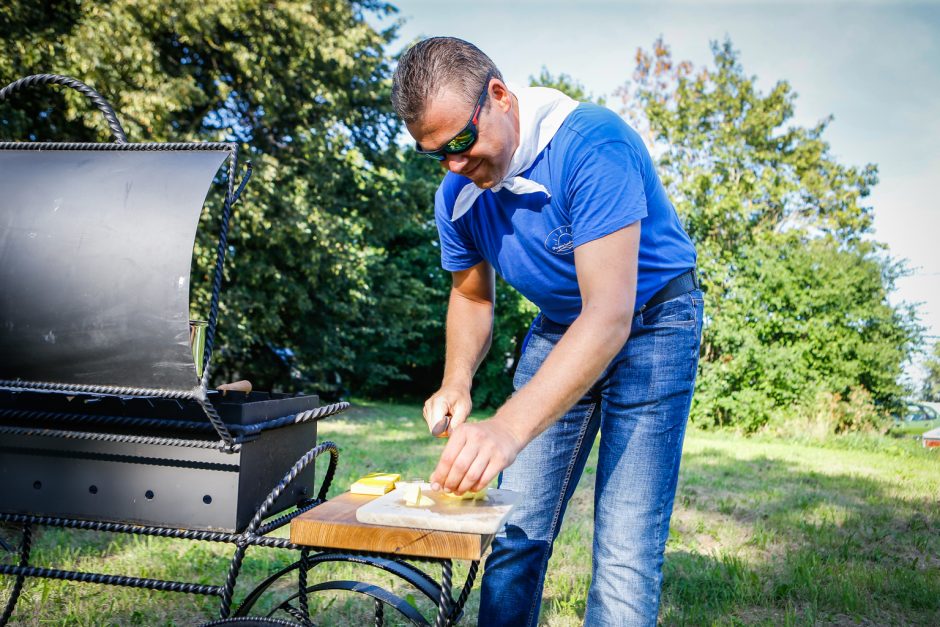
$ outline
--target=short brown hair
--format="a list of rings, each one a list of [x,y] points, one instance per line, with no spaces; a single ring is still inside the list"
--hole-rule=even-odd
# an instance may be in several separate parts
[[[502,75],[491,59],[474,45],[461,39],[450,37],[434,37],[418,42],[403,54],[394,73],[391,100],[398,115],[407,124],[421,119],[430,98],[438,94],[445,88],[454,89],[464,97],[470,106],[476,100],[488,74],[502,81]]]

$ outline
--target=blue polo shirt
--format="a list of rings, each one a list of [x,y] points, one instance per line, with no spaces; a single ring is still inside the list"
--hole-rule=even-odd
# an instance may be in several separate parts
[[[542,192],[515,194],[506,190],[483,192],[464,215],[452,222],[453,205],[462,187],[472,183],[465,177],[448,172],[435,196],[435,215],[439,233],[443,269],[450,271],[465,270],[485,260],[511,285],[542,310],[547,319],[569,325],[579,316],[582,304],[574,263],[574,248],[641,221],[636,306],[637,310],[671,279],[696,265],[696,252],[666,194],[642,138],[615,113],[597,105],[582,103],[572,112],[524,176],[545,186],[551,193],[550,199]]]

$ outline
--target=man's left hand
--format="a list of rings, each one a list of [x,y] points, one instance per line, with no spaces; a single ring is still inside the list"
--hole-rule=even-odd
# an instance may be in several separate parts
[[[519,438],[503,423],[494,418],[484,421],[462,424],[453,430],[439,462],[430,479],[433,489],[449,490],[459,495],[465,492],[482,490],[504,469],[512,464],[523,445]]]

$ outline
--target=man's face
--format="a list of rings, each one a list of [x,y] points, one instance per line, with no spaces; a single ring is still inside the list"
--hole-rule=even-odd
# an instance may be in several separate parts
[[[490,79],[488,95],[477,124],[478,135],[476,141],[467,151],[457,154],[447,154],[441,164],[450,171],[468,178],[478,187],[485,189],[495,186],[506,174],[512,155],[518,144],[518,134],[513,97],[501,80]],[[468,104],[464,98],[450,89],[444,89],[431,99],[423,115],[418,121],[407,125],[410,135],[425,149],[437,149],[450,140],[464,128],[473,112],[475,104]]]

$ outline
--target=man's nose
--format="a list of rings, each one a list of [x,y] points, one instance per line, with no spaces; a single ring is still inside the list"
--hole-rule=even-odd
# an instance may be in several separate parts
[[[445,167],[450,171],[456,174],[460,174],[465,168],[469,160],[465,154],[445,154]]]

